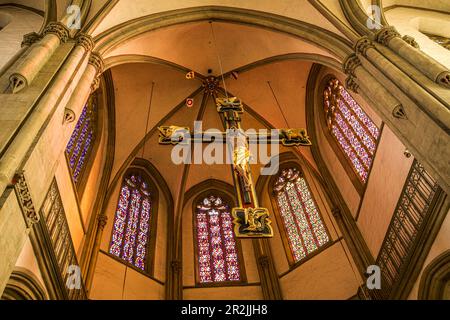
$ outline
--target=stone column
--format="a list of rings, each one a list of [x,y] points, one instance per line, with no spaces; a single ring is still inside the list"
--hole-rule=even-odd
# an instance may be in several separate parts
[[[42,39],[37,43],[32,46],[27,55],[19,66],[17,66],[10,77],[10,85],[12,89],[12,93],[16,93],[24,89],[30,85],[38,73],[51,57],[60,44],[66,42],[69,38],[69,29],[61,23],[57,22],[52,22],[44,30]]]
[[[380,29],[375,35],[375,41],[388,47],[419,70],[431,80],[445,87],[450,88],[450,73],[447,68],[412,45],[411,45],[406,41],[411,38],[402,39],[400,35],[394,27],[391,26]]]
[[[95,267],[97,262],[99,249],[101,244],[101,237],[108,220],[107,216],[103,213],[97,217],[97,223],[95,233],[95,238],[93,244],[93,248],[91,252],[95,252],[90,260],[85,272],[84,273],[86,290],[87,290],[89,296],[90,289],[95,272]]]
[[[65,103],[64,99],[70,96],[73,91],[74,86],[67,88],[67,84],[79,80],[76,76],[80,71],[80,68],[83,64],[83,59],[86,59],[86,54],[89,48],[93,46],[92,40],[87,40],[91,37],[83,36],[79,41],[54,79],[51,86],[47,89],[29,117],[23,124],[22,127],[4,154],[0,162],[0,192],[2,192],[11,181],[15,173],[20,167],[28,151],[35,141],[47,119],[56,109],[59,105]]]
[[[440,185],[446,192],[450,192],[450,173],[448,161],[450,157],[450,141],[448,135],[448,131],[445,127],[449,119],[442,105],[431,96],[426,94],[420,86],[414,86],[414,82],[408,86],[410,79],[406,79],[404,74],[395,74],[397,68],[388,64],[385,59],[378,57],[379,53],[367,41],[363,49],[359,48],[359,55],[365,56],[360,58],[355,54],[350,55],[344,63],[344,70],[349,76],[346,82],[347,87],[360,94],[367,100],[382,119],[396,134],[401,141],[438,181]],[[394,77],[389,80],[383,75],[378,76],[367,62],[366,57],[384,71]],[[404,92],[411,92],[413,89],[415,101],[411,100]],[[445,119],[437,119],[442,113]],[[424,108],[430,112],[424,112]],[[400,91],[402,86],[406,87]]]
[[[66,107],[69,110],[78,116],[80,115],[86,102],[88,99],[90,94],[97,90],[99,86],[100,82],[100,77],[103,72],[104,68],[104,64],[102,59],[100,55],[96,53],[92,53],[89,59],[88,64],[79,82]]]

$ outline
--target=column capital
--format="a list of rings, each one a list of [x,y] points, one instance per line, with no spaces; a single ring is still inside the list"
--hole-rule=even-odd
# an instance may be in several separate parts
[[[407,35],[406,35],[401,38],[407,43],[413,47],[417,49],[420,49],[420,47],[418,43],[417,42],[414,37]]]
[[[400,35],[396,29],[392,26],[388,26],[381,29],[375,34],[375,40],[379,43],[388,46],[389,43],[393,38],[400,37]]]
[[[94,52],[90,55],[88,64],[94,66],[97,72],[97,75],[103,73],[104,65],[103,59],[99,53],[95,52]]]
[[[28,47],[41,40],[43,36],[35,32],[33,32],[31,33],[25,34],[23,37],[23,42],[22,40],[21,46],[22,48],[26,46],[28,46]]]
[[[345,60],[343,65],[344,71],[347,75],[354,75],[357,67],[361,66],[361,62],[357,55],[353,53],[354,54],[349,55],[346,60]]]
[[[104,68],[104,63],[102,58],[99,53],[93,52],[89,58],[89,60],[88,64],[92,65],[96,70],[96,74],[93,80],[91,87],[91,92],[92,92],[96,91],[99,87],[100,83],[100,76],[103,72]]]
[[[346,88],[356,93],[358,93],[359,87],[358,83],[356,81],[357,78],[353,75],[349,75],[346,79],[345,84]]]
[[[77,36],[76,41],[76,45],[78,46],[82,46],[85,50],[87,52],[91,52],[93,49],[95,44],[92,37],[90,35],[82,33],[81,33]]]
[[[45,28],[42,35],[47,36],[45,35],[51,34],[56,35],[59,39],[61,43],[64,43],[68,41],[70,37],[70,30],[63,24],[59,22],[50,22]]]
[[[362,54],[363,56],[367,56],[367,53],[368,49],[374,48],[374,45],[372,41],[367,36],[363,36],[357,41],[354,48],[356,53]]]
[[[98,225],[99,229],[103,231],[105,226],[106,226],[108,219],[108,217],[104,214],[103,213],[101,214],[97,217],[98,223]]]

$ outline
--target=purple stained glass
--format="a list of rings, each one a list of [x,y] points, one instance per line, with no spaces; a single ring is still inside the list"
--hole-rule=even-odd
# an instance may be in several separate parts
[[[93,119],[91,118],[94,112],[88,110],[93,107],[88,104],[84,107],[70,139],[66,147],[66,153],[68,157],[70,170],[71,170],[73,179],[76,184],[79,180],[80,176],[84,169],[86,164],[86,161],[92,148],[92,144],[94,137]]]
[[[151,192],[148,189],[148,184],[144,182],[142,177],[136,173],[124,179],[120,194],[113,227],[112,238],[109,252],[115,256],[142,270],[146,270],[146,264],[148,253],[148,247],[150,228],[151,211],[152,209],[150,196]]]
[[[295,262],[300,261],[329,242],[329,237],[305,180],[299,170],[295,168],[290,168],[282,171],[274,187],[274,191],[276,194],[276,201],[285,229],[292,254]]]
[[[237,247],[236,241],[234,236],[232,219],[228,205],[220,197],[212,196],[203,199],[201,203],[197,205],[196,222],[199,279],[201,283],[213,283],[229,281],[240,281],[241,279]]]
[[[327,125],[331,133],[337,141],[359,178],[363,183],[367,183],[368,174],[372,164],[374,155],[377,147],[377,141],[380,134],[379,129],[371,120],[359,105],[337,79],[332,79],[324,92],[324,108],[326,113]]]

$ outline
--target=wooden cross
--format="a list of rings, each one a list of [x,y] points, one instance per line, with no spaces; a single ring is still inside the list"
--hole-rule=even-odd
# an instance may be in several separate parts
[[[230,144],[230,136],[238,139],[236,143],[232,143],[231,153],[233,179],[239,207],[232,209],[232,213],[234,226],[234,231],[237,238],[268,238],[273,237],[273,230],[269,216],[269,210],[259,206],[249,161],[250,160],[249,141],[253,143],[277,143],[288,147],[295,146],[311,146],[311,142],[305,129],[279,129],[277,137],[270,134],[265,135],[257,134],[246,134],[241,126],[241,115],[244,111],[242,102],[237,97],[225,98],[219,98],[214,94],[218,111],[225,123],[227,131],[218,133],[223,136],[222,142]],[[159,128],[159,143],[165,145],[169,144],[173,145],[190,142],[199,143],[210,143],[215,140],[210,133],[192,134],[189,128],[185,127],[171,126],[163,126]],[[212,82],[214,79],[206,79]]]

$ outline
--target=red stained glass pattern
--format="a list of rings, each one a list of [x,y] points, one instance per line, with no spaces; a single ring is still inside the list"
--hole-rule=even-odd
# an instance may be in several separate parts
[[[299,170],[295,168],[290,168],[282,171],[274,187],[274,191],[276,195],[276,200],[280,214],[282,218],[293,257],[296,262],[300,261],[310,254],[327,244],[330,240],[306,181]]]
[[[75,183],[79,182],[82,173],[85,168],[88,157],[92,148],[93,142],[95,137],[94,126],[95,121],[94,120],[95,115],[94,104],[90,101],[84,108],[81,114],[70,139],[66,147],[66,152],[68,159],[69,167],[72,174],[72,177]]]
[[[205,198],[197,205],[196,216],[196,224],[199,278],[200,283],[213,283],[229,281],[240,281],[241,279],[236,240],[234,234],[231,214],[229,205],[224,202],[222,198],[211,195]]]
[[[133,174],[125,178],[120,193],[113,228],[112,238],[109,252],[113,255],[142,270],[146,270],[146,263],[148,252],[148,244],[150,231],[151,205],[150,192],[148,189],[148,185],[139,174]]]
[[[367,182],[369,172],[377,146],[377,143],[380,133],[379,129],[340,83],[337,79],[331,79],[324,92],[324,106],[329,130],[338,143],[360,179],[363,183]]]

